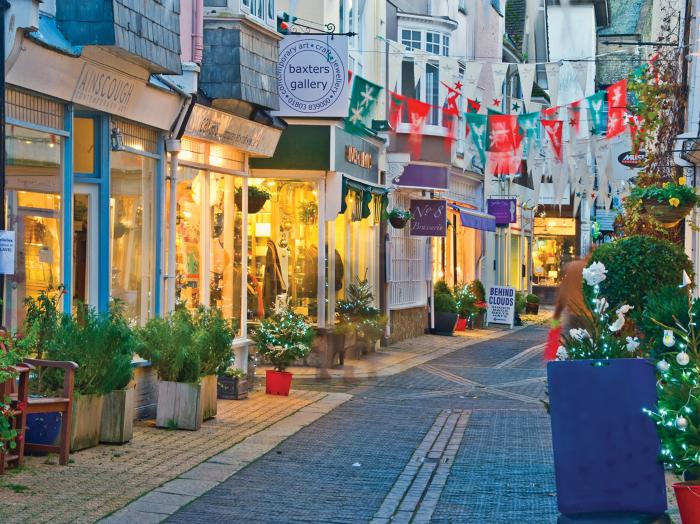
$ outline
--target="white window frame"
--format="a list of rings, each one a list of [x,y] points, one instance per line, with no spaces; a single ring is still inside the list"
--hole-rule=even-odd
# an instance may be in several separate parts
[[[261,22],[267,26],[276,27],[276,15],[277,11],[276,0],[240,0],[240,7],[241,11],[256,20]],[[260,16],[260,10],[262,10],[262,16]],[[271,18],[270,14],[274,15]]]

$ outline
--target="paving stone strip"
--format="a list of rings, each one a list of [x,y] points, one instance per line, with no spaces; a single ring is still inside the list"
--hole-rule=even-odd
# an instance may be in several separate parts
[[[537,353],[543,351],[545,344],[539,344],[529,348],[500,363],[495,365],[494,369],[512,368],[528,360]]]
[[[330,393],[322,399],[301,409],[288,417],[249,437],[232,447],[212,457],[206,461],[134,501],[122,509],[100,521],[103,524],[140,524],[159,523],[196,498],[201,496],[249,464],[270,451],[287,438],[350,399],[351,395],[340,393]]]
[[[434,511],[466,429],[470,412],[465,410],[454,410],[444,409],[440,413],[404,469],[372,520],[371,524],[397,524],[415,522],[429,522]]]

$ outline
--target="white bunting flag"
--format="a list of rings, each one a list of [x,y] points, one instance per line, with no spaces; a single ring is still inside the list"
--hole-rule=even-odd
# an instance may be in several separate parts
[[[506,78],[510,63],[492,63],[491,65],[493,81],[493,87],[492,85],[493,93],[493,100],[500,100],[502,97],[503,89],[503,85]]]
[[[546,63],[545,68],[547,76],[548,89],[550,100],[551,107],[557,106],[558,104],[560,80],[560,72],[561,64],[557,62],[558,63]]]
[[[587,96],[587,87],[588,79],[589,63],[586,61],[579,61],[575,62],[570,62],[570,64],[575,73],[577,81],[580,87],[584,97]]]
[[[413,50],[414,72],[414,81],[416,86],[417,86],[425,72],[427,63],[430,55],[426,52],[421,50]]]
[[[389,90],[398,91],[398,85],[401,75],[402,61],[403,63],[405,52],[405,47],[400,43],[388,40],[389,49],[388,64],[389,69],[388,74],[388,80]]]
[[[477,86],[482,70],[482,64],[478,62],[467,62],[465,68],[462,82],[464,86],[463,91],[464,95],[469,98],[474,99],[476,98]]]
[[[526,108],[529,108],[532,91],[536,70],[536,64],[532,63],[525,63],[523,64],[517,64],[524,104],[523,112],[526,112]]]

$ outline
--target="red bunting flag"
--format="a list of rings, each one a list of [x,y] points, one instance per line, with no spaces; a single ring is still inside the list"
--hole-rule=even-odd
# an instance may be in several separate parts
[[[626,128],[627,119],[626,117],[627,113],[626,109],[627,105],[627,80],[623,79],[607,88],[608,110],[608,116],[606,132],[606,138],[610,139],[623,133]]]
[[[411,155],[414,160],[420,158],[420,154],[422,141],[422,134],[429,113],[432,107],[431,105],[411,98],[407,98],[407,105],[410,127],[409,143],[411,144]]]
[[[520,134],[517,119],[517,115],[497,115],[493,114],[488,116],[490,151],[503,153],[508,152],[512,154],[520,147],[522,140],[522,135]]]
[[[401,120],[403,109],[405,105],[406,101],[405,97],[397,93],[390,91],[390,104],[388,118],[390,127],[394,130],[396,130]]]
[[[443,109],[443,125],[446,129],[446,134],[444,144],[446,154],[451,154],[452,150],[452,143],[456,140],[457,136],[456,136],[458,117],[459,113],[457,110]]]
[[[623,79],[608,87],[607,91],[608,109],[627,109],[627,80]]]
[[[542,110],[541,112],[543,116],[547,119],[555,118],[557,116],[559,108],[558,106],[553,106],[555,107],[550,107]]]
[[[517,174],[520,172],[522,161],[522,147],[518,151],[514,152],[506,151],[507,152],[487,151],[486,154],[487,158],[486,175],[501,176],[499,175],[508,176]]]
[[[474,113],[478,113],[481,107],[481,105],[479,101],[478,100],[474,100],[467,98],[468,103],[467,106],[467,112]]]
[[[569,104],[568,108],[569,123],[574,133],[578,134],[580,130],[581,115],[580,104],[581,100]]]
[[[563,145],[562,141],[563,125],[563,121],[559,120],[543,120],[540,121],[546,133],[552,148],[556,160],[561,163],[563,160]]]
[[[448,93],[446,100],[446,109],[450,111],[459,112],[458,105],[458,100],[461,94],[458,90],[454,88],[443,82],[441,82],[443,86],[447,87]]]

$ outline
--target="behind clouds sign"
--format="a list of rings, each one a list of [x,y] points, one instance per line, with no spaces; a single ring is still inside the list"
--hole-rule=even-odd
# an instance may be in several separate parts
[[[342,36],[308,35],[287,35],[280,44],[278,71],[278,86],[280,101],[280,110],[275,113],[281,116],[300,116],[345,117],[348,112],[348,75],[347,71],[348,51],[347,37]]]

